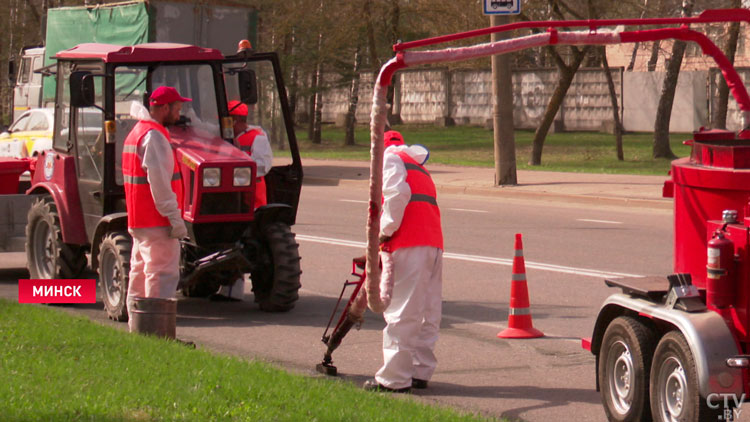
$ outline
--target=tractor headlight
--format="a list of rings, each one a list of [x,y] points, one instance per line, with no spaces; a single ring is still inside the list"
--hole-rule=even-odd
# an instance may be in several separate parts
[[[247,167],[239,167],[234,169],[233,176],[233,186],[249,186],[251,183],[252,173],[251,168]]]
[[[202,174],[202,183],[203,187],[216,187],[220,186],[221,180],[221,172],[220,168],[208,167],[210,168],[204,168]]]

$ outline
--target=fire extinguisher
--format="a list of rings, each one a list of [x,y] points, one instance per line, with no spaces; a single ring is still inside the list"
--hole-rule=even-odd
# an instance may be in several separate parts
[[[716,230],[707,246],[707,268],[706,299],[709,307],[718,308],[724,308],[732,305],[734,297],[734,282],[732,278],[734,274],[732,270],[734,262],[734,246],[732,241],[726,238],[723,230]]]

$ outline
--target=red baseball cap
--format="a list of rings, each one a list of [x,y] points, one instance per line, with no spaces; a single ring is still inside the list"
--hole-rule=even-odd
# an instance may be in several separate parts
[[[400,132],[391,130],[384,133],[384,147],[386,148],[396,145],[396,146],[405,144],[403,137]]]
[[[229,101],[228,105],[229,115],[234,116],[246,117],[248,114],[248,106],[236,100],[231,100],[233,101]]]
[[[189,102],[193,99],[183,97],[179,94],[175,88],[167,86],[161,86],[154,90],[150,97],[150,105],[163,105],[172,103],[178,101],[185,102]]]

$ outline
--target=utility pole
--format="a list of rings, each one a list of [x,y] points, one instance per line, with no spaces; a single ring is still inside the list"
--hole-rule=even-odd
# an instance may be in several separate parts
[[[494,142],[495,186],[517,185],[513,112],[512,74],[509,55],[505,54],[491,56],[493,99],[493,120]],[[490,21],[492,26],[507,24],[510,20],[508,15],[490,15]],[[509,38],[509,32],[491,33],[491,42]]]

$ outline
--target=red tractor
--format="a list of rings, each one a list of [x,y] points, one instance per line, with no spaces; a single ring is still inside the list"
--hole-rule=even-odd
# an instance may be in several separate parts
[[[148,94],[160,85],[170,85],[194,101],[185,104],[181,120],[169,129],[183,181],[184,216],[190,239],[182,244],[181,289],[188,296],[206,296],[249,272],[256,301],[264,311],[286,311],[294,307],[300,286],[300,260],[297,241],[290,228],[295,222],[302,180],[302,168],[277,54],[245,52],[226,57],[216,50],[187,45],[156,43],[125,47],[101,44],[83,44],[55,55],[56,100],[53,148],[37,155],[28,195],[35,197],[29,209],[25,233],[28,266],[32,279],[78,278],[88,265],[98,273],[104,306],[109,317],[122,322],[128,318],[125,304],[132,242],[127,230],[121,161],[124,139],[137,121],[129,114],[133,103],[147,105]],[[266,174],[268,205],[254,209],[253,201],[256,184],[256,164],[234,144],[233,125],[227,106],[228,100],[240,100],[251,109],[250,123],[268,128],[269,140],[280,150],[287,150],[292,157]],[[102,128],[92,134],[91,126]]]

